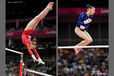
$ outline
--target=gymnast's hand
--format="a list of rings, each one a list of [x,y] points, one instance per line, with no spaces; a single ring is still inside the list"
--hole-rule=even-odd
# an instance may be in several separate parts
[[[87,24],[92,22],[92,19],[88,18],[88,19],[84,21],[84,24]]]
[[[92,19],[88,18],[89,23],[92,22]]]
[[[86,28],[84,26],[80,25],[80,29],[84,30]]]

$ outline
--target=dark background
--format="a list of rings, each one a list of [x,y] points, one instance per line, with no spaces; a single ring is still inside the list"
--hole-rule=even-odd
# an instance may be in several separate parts
[[[41,12],[47,5],[50,1],[53,1],[54,3],[54,8],[56,7],[56,0],[6,0],[6,19],[10,19],[19,18],[17,19],[22,18],[32,18]],[[53,9],[51,12],[52,13],[47,15],[50,16],[52,16],[56,14],[55,12],[57,11],[55,11],[56,9]]]
[[[59,13],[58,18],[58,44],[59,46],[63,46],[67,45],[68,46],[75,45],[81,41],[81,39],[75,34],[74,29],[77,23],[78,18],[79,16],[79,14],[75,14],[61,15]],[[92,45],[107,45],[108,43],[108,26],[109,28],[108,21],[108,14],[104,14],[102,15],[94,15],[93,20],[88,29],[87,28],[88,33],[92,36],[93,40],[94,41],[90,44]],[[58,7],[61,8],[85,8],[87,4],[89,4],[95,7],[96,8],[108,8],[108,0],[86,0],[88,1],[84,0],[73,0],[67,1],[69,0],[65,1],[67,0],[59,0],[58,3],[59,1]]]
[[[109,1],[110,0],[58,0],[58,7],[84,7],[88,4],[89,4],[96,7],[108,7]]]

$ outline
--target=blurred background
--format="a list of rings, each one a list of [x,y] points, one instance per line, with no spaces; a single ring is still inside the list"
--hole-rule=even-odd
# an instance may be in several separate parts
[[[109,10],[108,9],[108,0],[66,0],[68,1],[64,0],[58,0],[58,15],[59,13],[58,18],[58,45],[61,46],[66,46],[64,45],[68,46],[75,45],[81,41],[81,39],[75,34],[74,29],[77,23],[79,15],[81,14],[79,13],[86,12],[86,8],[85,8],[87,4],[89,4],[95,7],[96,9],[95,15],[93,16],[93,20],[88,29],[89,30],[87,30],[92,37],[93,39],[93,43],[92,41],[91,45],[103,45],[108,44],[108,17]]]
[[[58,76],[108,76],[109,70],[108,55],[108,50],[110,49],[106,48],[108,49],[101,48],[97,49],[93,48],[91,49],[82,49],[78,55],[74,55],[73,49],[59,49],[58,52]]]
[[[74,29],[77,23],[78,18],[81,12],[86,12],[86,8],[85,8],[88,3],[96,8],[96,12],[94,16],[93,15],[93,20],[88,29],[87,30],[92,37],[93,38],[93,42],[89,45],[108,45],[108,26],[109,28],[108,21],[108,13],[109,15],[108,2],[110,0],[58,0],[58,46],[73,46],[79,43],[82,39],[77,36],[74,31]],[[108,57],[109,49],[107,48],[93,48],[89,49],[88,48],[84,49],[81,49],[81,50],[78,55],[74,55],[74,49],[58,49],[58,76],[108,76],[109,67],[108,62]]]
[[[6,0],[6,47],[11,49],[19,51],[24,53],[24,61],[25,65],[24,68],[26,68],[49,74],[54,75],[56,74],[56,67],[55,69],[56,61],[56,27],[56,16],[55,18],[56,12],[56,1],[54,0],[54,5],[53,10],[49,12],[47,16],[42,20],[39,23],[37,27],[34,32],[30,35],[37,38],[37,48],[36,48],[41,58],[46,64],[47,65],[37,65],[37,63],[34,63],[33,60],[29,54],[27,49],[26,47],[22,42],[21,37],[22,33],[28,22],[42,11],[47,5],[51,0],[46,0],[48,1],[42,0]],[[18,76],[19,70],[20,56],[14,53],[13,53],[6,51],[6,72],[7,76]],[[31,76],[31,73],[27,73],[27,76]],[[39,76],[37,75],[33,74],[36,76]]]

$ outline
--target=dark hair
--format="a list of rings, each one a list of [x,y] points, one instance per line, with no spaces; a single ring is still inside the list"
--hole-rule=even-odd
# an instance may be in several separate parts
[[[36,37],[31,37],[31,41],[34,40],[36,40]]]
[[[88,3],[86,6],[87,9],[91,7],[90,6]]]
[[[90,9],[94,8],[95,7],[88,4],[86,6],[87,9],[91,8]]]
[[[37,46],[36,39],[35,37],[31,37],[31,42],[29,42],[33,45]]]

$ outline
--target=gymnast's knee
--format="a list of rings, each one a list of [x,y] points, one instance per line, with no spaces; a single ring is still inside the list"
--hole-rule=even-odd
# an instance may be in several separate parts
[[[93,41],[93,39],[86,39],[85,41],[88,43],[92,43]]]
[[[36,16],[35,19],[39,21],[42,19],[40,16]]]

